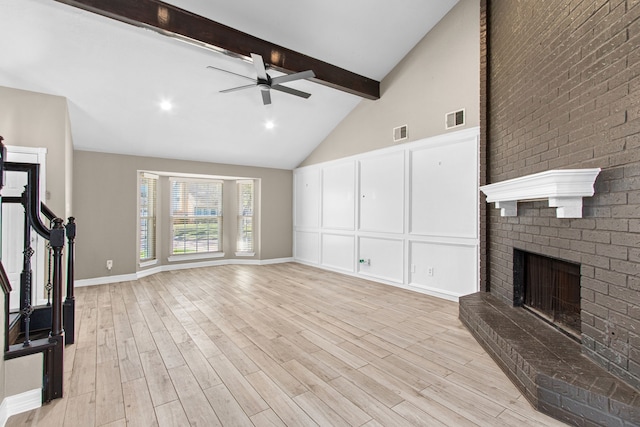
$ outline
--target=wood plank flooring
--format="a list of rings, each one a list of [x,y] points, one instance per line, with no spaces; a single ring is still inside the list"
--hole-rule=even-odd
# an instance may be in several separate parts
[[[561,426],[565,425],[534,410],[459,322],[457,304],[404,290],[293,263],[264,266],[221,266],[162,273],[134,281],[76,289],[77,343],[65,349],[65,396],[41,408],[11,417],[6,426],[318,426]]]

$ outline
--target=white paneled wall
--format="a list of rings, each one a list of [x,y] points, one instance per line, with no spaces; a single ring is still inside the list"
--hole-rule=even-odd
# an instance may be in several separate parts
[[[321,249],[322,257],[322,265],[332,269],[341,270],[348,272],[354,272],[355,260],[355,237],[352,235],[342,235],[336,234],[322,233],[322,245]]]
[[[393,233],[404,233],[404,194],[405,166],[404,151],[397,151],[359,160],[360,170],[360,218],[359,229],[363,231]]]
[[[320,224],[319,220],[320,196],[320,181],[318,171],[308,170],[310,171],[300,171],[295,174],[294,189],[295,193],[294,198],[296,202],[295,213],[295,223],[296,227],[317,229]]]
[[[297,260],[313,264],[318,264],[320,260],[319,232],[295,231],[294,238],[296,244],[295,255],[296,260]]]
[[[355,162],[351,161],[332,165],[329,165],[322,169],[322,228],[344,230],[355,230],[355,213],[356,187]]]
[[[390,282],[400,284],[404,282],[403,278],[404,268],[404,241],[401,239],[397,239],[378,237],[360,237],[359,241],[360,259],[358,272],[364,275]]]
[[[453,300],[478,290],[478,150],[479,128],[474,128],[294,170],[294,258],[300,262],[430,294]]]

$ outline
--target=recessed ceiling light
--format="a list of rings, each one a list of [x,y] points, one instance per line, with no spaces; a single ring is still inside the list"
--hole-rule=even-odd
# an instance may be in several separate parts
[[[162,102],[161,100],[160,106],[161,110],[166,111],[171,111],[173,107],[171,101],[167,100],[163,100]]]
[[[273,129],[275,127],[275,123],[272,121],[269,121],[265,122],[265,128],[268,129]]]

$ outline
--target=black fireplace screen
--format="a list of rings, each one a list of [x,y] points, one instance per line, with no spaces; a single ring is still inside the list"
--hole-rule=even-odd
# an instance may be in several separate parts
[[[580,318],[580,265],[527,252],[518,251],[521,258],[522,274],[520,275],[522,282],[522,301],[524,305],[561,328],[580,336],[581,329]]]

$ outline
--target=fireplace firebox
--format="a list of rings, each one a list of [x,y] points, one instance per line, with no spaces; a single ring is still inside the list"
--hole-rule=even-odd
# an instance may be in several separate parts
[[[581,327],[580,310],[580,265],[578,264],[516,249],[514,249],[514,305],[524,307],[561,330],[575,339],[580,340]]]

